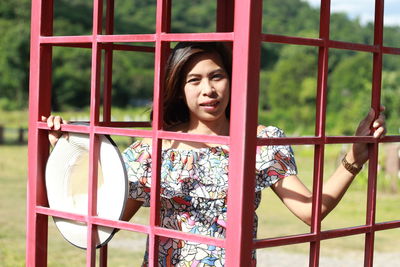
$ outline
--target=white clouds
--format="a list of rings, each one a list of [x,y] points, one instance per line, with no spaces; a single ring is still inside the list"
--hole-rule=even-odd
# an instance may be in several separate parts
[[[374,20],[375,0],[331,0],[331,12],[343,12],[348,14],[350,18],[359,18],[361,23],[365,23],[370,22]],[[395,25],[400,26],[400,0],[385,0],[385,12],[384,21],[385,25]],[[321,0],[302,0],[308,2],[309,2],[311,6],[316,7],[320,7]]]

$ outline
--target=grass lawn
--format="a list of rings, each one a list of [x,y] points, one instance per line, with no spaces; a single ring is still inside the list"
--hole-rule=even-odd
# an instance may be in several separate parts
[[[27,146],[9,144],[0,146],[0,185],[1,189],[0,200],[0,266],[25,266],[25,227],[26,205],[27,159]],[[259,238],[266,238],[284,235],[290,235],[310,232],[309,228],[292,215],[274,194],[268,189],[263,192],[263,200],[257,212],[259,216]],[[338,207],[321,223],[324,230],[361,225],[365,223],[366,197],[366,186],[361,177],[354,183]],[[140,266],[145,246],[146,235],[120,231],[109,244],[109,266]],[[51,218],[49,218],[48,266],[85,266],[86,255],[84,250],[76,248],[65,241],[56,228]],[[321,255],[346,255],[346,253],[363,251],[364,245],[364,235],[355,236],[323,241],[321,245]],[[399,212],[400,196],[385,193],[378,187],[377,204],[377,221],[400,220]],[[294,147],[299,168],[299,176],[311,189],[313,158],[313,147],[298,147]],[[400,237],[400,228],[388,231],[381,231],[376,234],[375,247],[377,252],[398,252],[398,241]],[[328,148],[325,154],[327,158],[325,163],[326,171],[324,175],[327,178],[335,167],[336,157],[341,148],[338,144]],[[289,252],[308,253],[309,249],[309,244],[292,245],[276,249]],[[148,209],[142,209],[133,221],[146,224],[148,220]]]

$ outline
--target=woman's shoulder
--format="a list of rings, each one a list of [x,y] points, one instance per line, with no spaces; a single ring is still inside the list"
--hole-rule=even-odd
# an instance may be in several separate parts
[[[274,138],[285,137],[285,134],[283,130],[275,126],[270,126],[258,125],[257,130],[257,137],[262,138]]]

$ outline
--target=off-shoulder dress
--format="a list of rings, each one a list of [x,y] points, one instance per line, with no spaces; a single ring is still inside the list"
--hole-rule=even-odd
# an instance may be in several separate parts
[[[170,229],[212,237],[225,238],[226,226],[228,179],[228,169],[229,147],[221,146],[192,149],[188,150],[178,149],[163,149],[161,155],[161,226]],[[159,266],[224,266],[225,260],[225,252],[223,248],[182,240],[161,237],[159,244]],[[257,208],[261,200],[261,190],[270,186],[280,179],[297,173],[297,169],[292,148],[285,145],[275,145],[257,147],[255,174],[256,181],[255,196],[255,208]],[[144,202],[142,206],[149,206],[150,202],[151,172],[151,146],[141,141],[136,141],[124,151],[123,156],[129,179],[129,197]],[[269,126],[259,129],[257,136],[263,138],[275,138],[284,137],[283,131],[276,127]],[[254,237],[256,237],[257,229],[257,215],[255,215],[254,230]],[[146,250],[143,266],[147,266],[147,252]],[[255,253],[253,253],[254,263],[255,266]]]

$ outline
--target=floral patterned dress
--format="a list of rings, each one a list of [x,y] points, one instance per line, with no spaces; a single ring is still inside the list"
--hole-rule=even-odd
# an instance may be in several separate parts
[[[219,146],[186,150],[178,149],[166,149],[162,151],[161,180],[161,226],[170,229],[179,230],[184,232],[205,235],[211,237],[224,238],[226,231],[226,222],[227,204],[226,199],[228,187],[228,166],[229,152],[227,146]],[[159,245],[159,266],[224,266],[225,260],[225,252],[223,248],[182,240],[161,237]],[[280,179],[297,173],[293,152],[290,146],[263,146],[257,148],[255,175],[256,179],[256,190],[255,207],[257,208],[261,200],[261,190],[270,186]],[[151,146],[138,140],[125,150],[123,155],[129,178],[129,197],[144,202],[143,206],[149,206],[150,202],[151,172]],[[258,136],[263,138],[272,137],[284,137],[283,131],[275,127],[264,127],[259,131]],[[254,237],[256,236],[257,224],[257,216],[255,216],[254,231]],[[147,266],[147,252],[146,250],[143,266]]]

